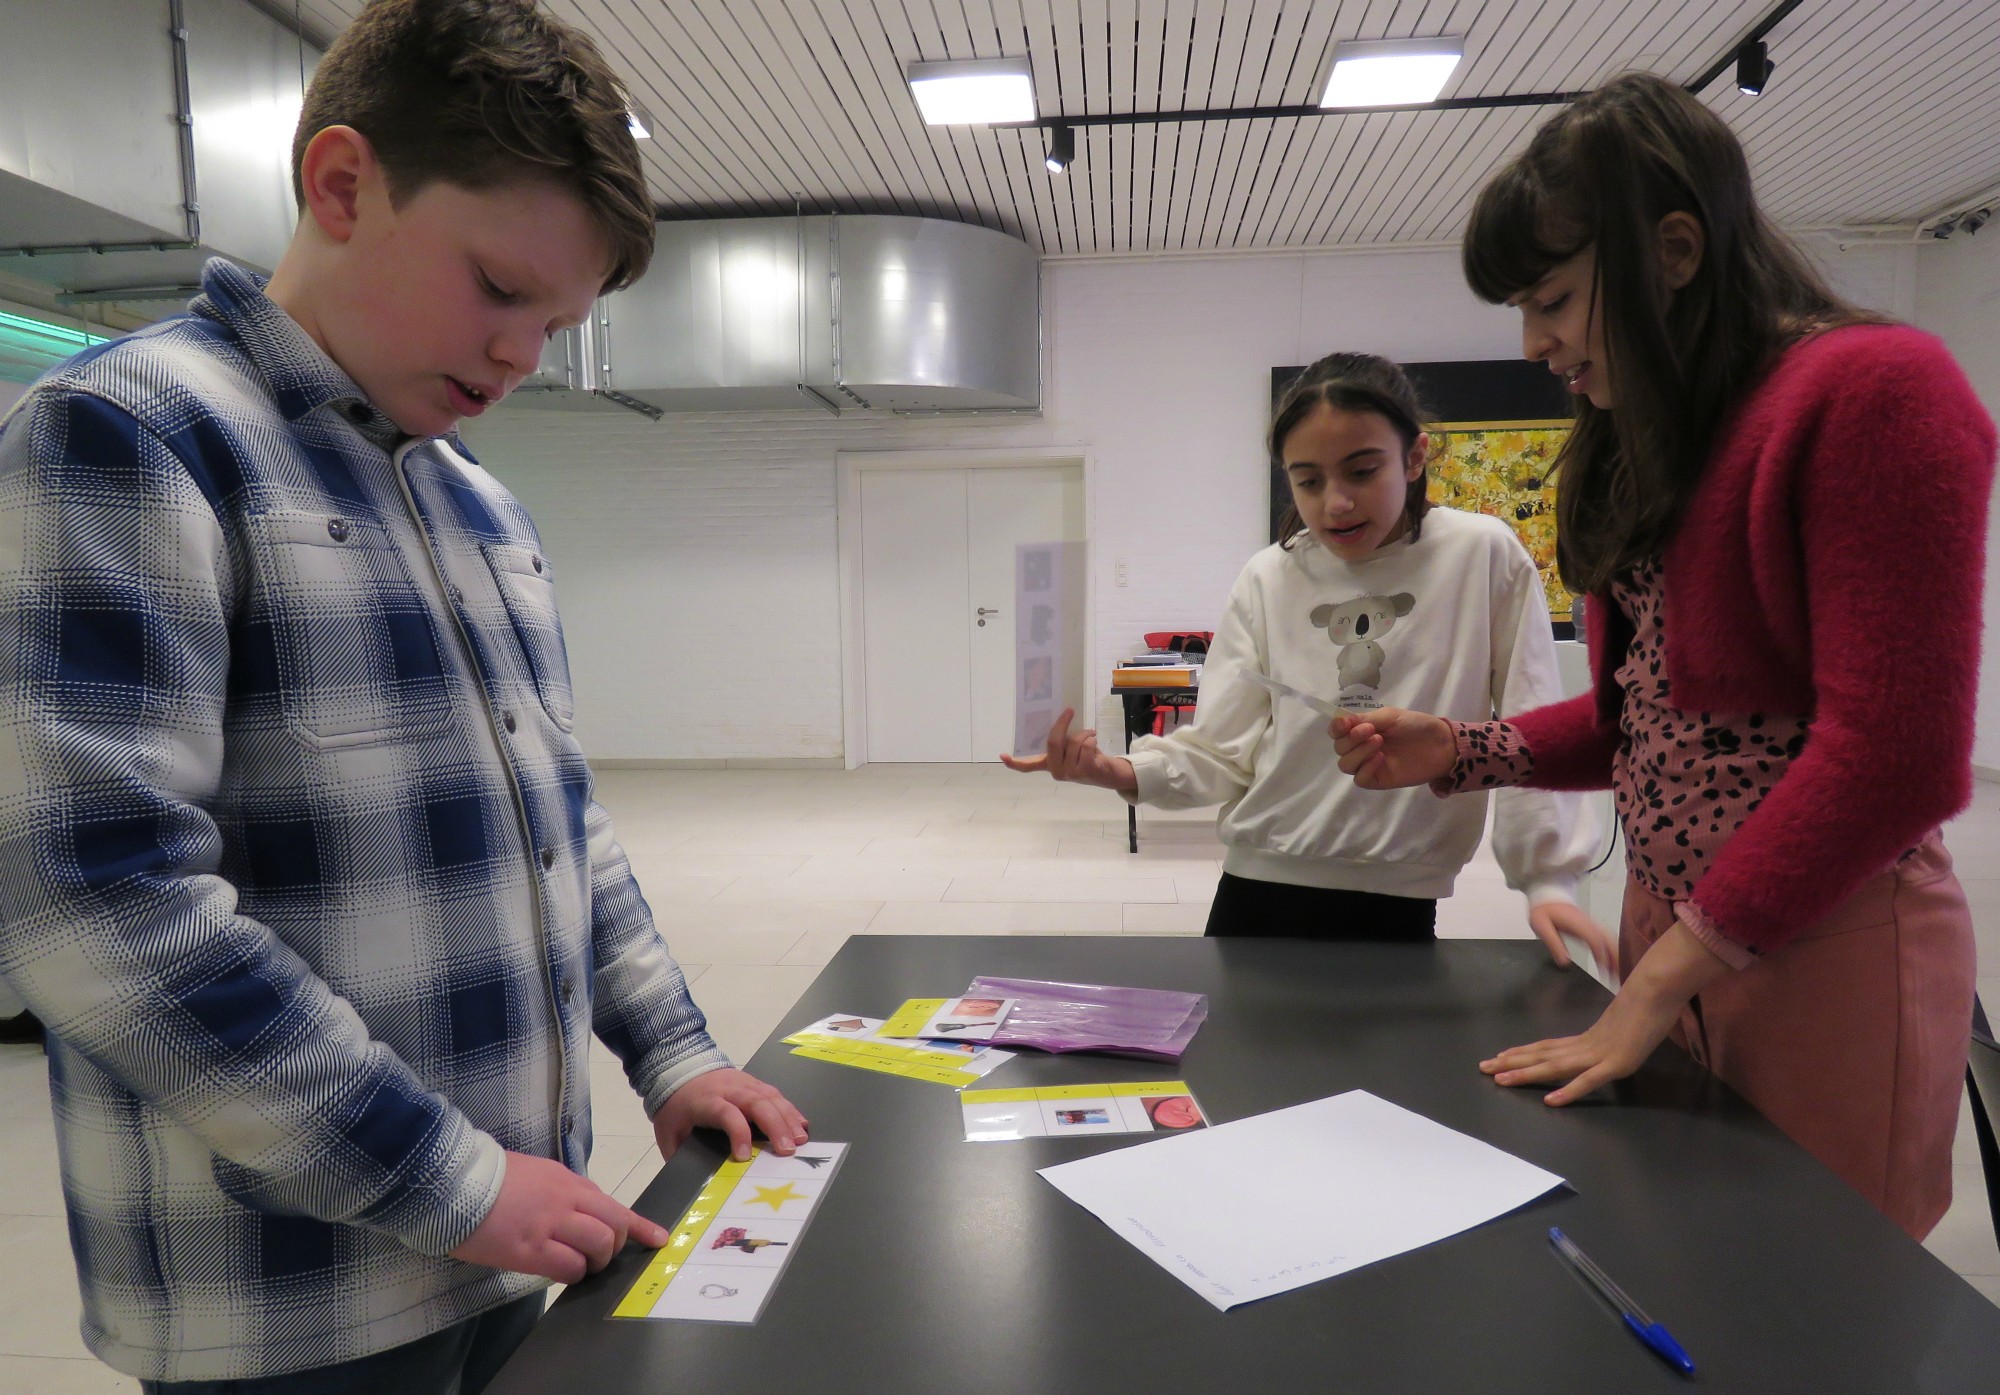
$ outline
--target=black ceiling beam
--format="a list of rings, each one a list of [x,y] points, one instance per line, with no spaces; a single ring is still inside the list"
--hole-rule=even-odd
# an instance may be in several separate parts
[[[1179,111],[1113,113],[1043,117],[1027,122],[992,123],[993,129],[1031,129],[1038,128],[1157,124],[1358,114],[1457,110],[1548,105],[1573,101],[1581,92],[1509,94],[1449,98],[1422,103],[1358,107],[1331,108],[1314,105],[1297,105],[1206,109]]]
[[[1029,121],[991,124],[991,129],[1051,129],[1057,127],[1120,126],[1333,116],[1358,114],[1467,110],[1568,104],[1584,94],[1579,91],[1456,97],[1421,103],[1381,106],[1328,108],[1316,105],[1296,105],[1046,116]],[[1743,44],[1759,40],[1801,4],[1801,0],[1785,0],[1698,78],[1685,88],[1696,95],[1736,63],[1737,52]]]

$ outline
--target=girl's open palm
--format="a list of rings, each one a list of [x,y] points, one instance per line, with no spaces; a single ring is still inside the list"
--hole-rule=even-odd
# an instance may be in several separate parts
[[[1065,708],[1051,727],[1045,754],[1024,759],[1002,754],[999,759],[1010,770],[1027,773],[1045,771],[1058,781],[1082,783],[1128,793],[1135,793],[1138,787],[1135,773],[1129,760],[1104,754],[1097,746],[1095,731],[1087,729],[1071,735],[1068,728],[1075,715],[1073,709]]]
[[[1450,774],[1457,761],[1456,742],[1446,721],[1426,713],[1385,707],[1362,714],[1332,718],[1328,729],[1335,742],[1339,766],[1363,788],[1378,790],[1424,785]]]

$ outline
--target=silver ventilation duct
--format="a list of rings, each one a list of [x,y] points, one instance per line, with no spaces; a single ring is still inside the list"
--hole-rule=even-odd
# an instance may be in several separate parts
[[[290,181],[290,143],[306,82],[319,51],[244,0],[0,0],[0,93],[0,271],[53,285],[71,301],[185,299],[207,256],[222,255],[268,273],[288,243],[296,220]]]
[[[591,324],[554,340],[532,387],[577,389],[646,412],[809,408],[914,412],[1034,410],[1040,403],[1039,259],[1028,245],[998,232],[959,223],[908,216],[825,216],[662,222],[651,270],[637,286],[600,301]],[[538,405],[578,405],[559,392]]]

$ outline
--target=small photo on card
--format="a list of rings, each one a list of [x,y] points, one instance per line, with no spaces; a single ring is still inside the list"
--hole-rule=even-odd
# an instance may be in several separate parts
[[[718,1222],[735,1225],[746,1218],[760,1221],[772,1218],[803,1219],[811,1213],[825,1184],[825,1179],[794,1177],[753,1177],[746,1174],[717,1210]]]
[[[729,1267],[780,1268],[804,1227],[803,1220],[765,1220],[747,1219],[740,1221],[718,1219],[699,1239],[689,1262]]]
[[[689,1264],[676,1272],[650,1313],[651,1317],[746,1323],[754,1322],[778,1277],[778,1269],[698,1264]]]
[[[1041,1101],[1039,1106],[1047,1134],[1053,1136],[1131,1131],[1121,1114],[1115,1101],[1109,1098],[1067,1098]]]
[[[1204,1126],[1207,1122],[1194,1098],[1187,1094],[1141,1096],[1140,1101],[1150,1125],[1159,1131],[1181,1131]]]
[[[989,1040],[1014,1005],[1015,999],[987,997],[962,997],[947,1000],[924,1026],[919,1035],[929,1038],[980,1041]]]
[[[808,1143],[799,1147],[792,1156],[780,1156],[761,1144],[745,1172],[745,1179],[829,1177],[847,1148],[845,1143]]]

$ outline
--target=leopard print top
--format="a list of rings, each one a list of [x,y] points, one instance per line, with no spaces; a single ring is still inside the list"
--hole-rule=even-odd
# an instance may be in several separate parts
[[[1806,719],[1789,715],[1689,713],[1673,706],[1665,658],[1663,569],[1657,561],[1645,564],[1612,587],[1612,597],[1630,619],[1635,633],[1615,679],[1623,695],[1619,724],[1625,738],[1614,760],[1612,791],[1626,843],[1628,869],[1643,889],[1667,901],[1684,902],[1727,840],[1747,820],[1803,749],[1809,728]],[[1440,793],[1524,783],[1533,773],[1533,756],[1511,723],[1454,723],[1460,760],[1451,775],[1439,783]]]

